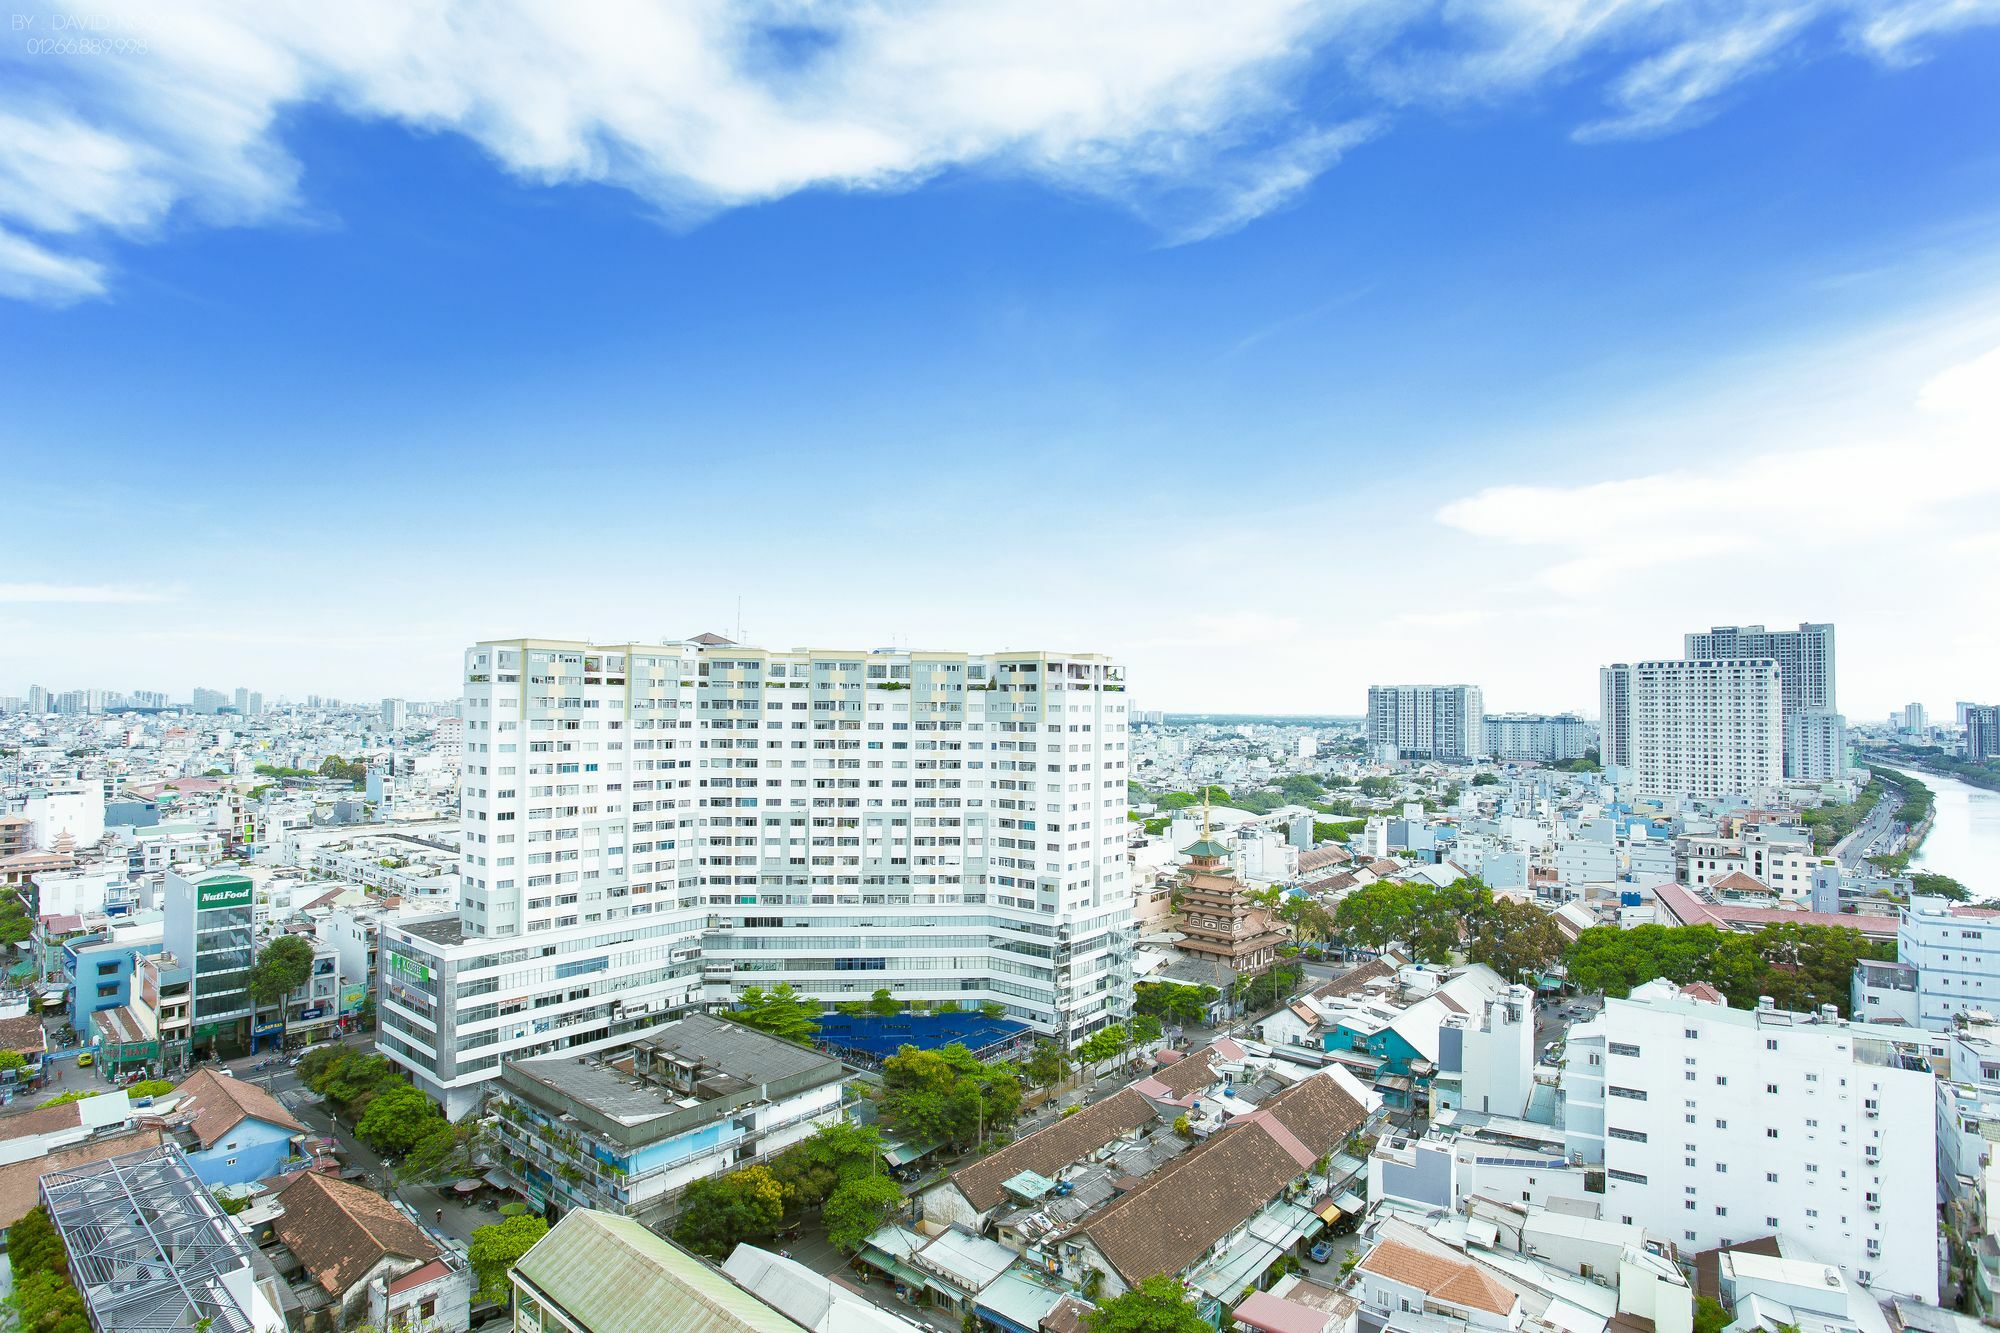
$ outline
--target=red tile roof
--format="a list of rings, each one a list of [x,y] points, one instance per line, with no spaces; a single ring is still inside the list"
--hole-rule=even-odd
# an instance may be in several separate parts
[[[1878,939],[1895,938],[1900,923],[1898,917],[1844,913],[1831,914],[1801,910],[1746,907],[1705,902],[1677,884],[1662,883],[1652,887],[1660,906],[1680,925],[1709,924],[1721,929],[1750,933],[1769,925],[1789,923],[1793,924],[1844,927]]]
[[[244,1119],[252,1118],[301,1133],[307,1129],[267,1091],[251,1082],[219,1075],[204,1067],[188,1077],[175,1089],[180,1099],[177,1109],[195,1111],[192,1129],[204,1149],[210,1147]]]

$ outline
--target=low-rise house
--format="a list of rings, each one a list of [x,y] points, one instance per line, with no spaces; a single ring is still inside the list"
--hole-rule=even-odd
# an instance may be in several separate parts
[[[1398,1199],[1426,1207],[1450,1211],[1476,1195],[1543,1206],[1562,1199],[1589,1202],[1593,1210],[1604,1196],[1603,1169],[1570,1159],[1563,1129],[1511,1117],[1490,1116],[1469,1110],[1441,1111],[1421,1138],[1387,1135],[1379,1137],[1368,1159],[1370,1199]]]
[[[91,1327],[101,1330],[211,1329],[221,1333],[255,1333],[284,1328],[282,1282],[224,1212],[173,1144],[159,1145],[155,1143],[140,1150],[84,1162],[48,1163],[37,1195],[66,1248],[76,1289],[87,1307]]]
[[[558,1054],[506,1063],[494,1101],[503,1167],[538,1205],[553,1201],[565,1208],[590,1207],[656,1222],[669,1216],[688,1183],[767,1159],[841,1117],[845,1071],[839,1061],[718,1017],[694,1014],[652,1028],[570,1048]]]
[[[935,1226],[959,1226],[979,1233],[1002,1210],[1037,1203],[1057,1191],[1065,1171],[1133,1142],[1159,1122],[1155,1106],[1136,1090],[1129,1087],[1072,1115],[1065,1116],[990,1155],[963,1166],[921,1196],[922,1215]]]
[[[1519,1296],[1472,1261],[1427,1251],[1398,1240],[1381,1240],[1357,1263],[1355,1289],[1365,1315],[1386,1329],[1412,1329],[1426,1327],[1424,1316],[1443,1318],[1452,1326],[1498,1333],[1522,1328],[1523,1312]]]
[[[39,1183],[44,1175],[57,1172],[79,1170],[112,1158],[160,1147],[164,1136],[160,1129],[148,1126],[97,1135],[74,1144],[54,1148],[45,1154],[0,1164],[0,1233],[14,1225],[37,1203]]]
[[[391,1201],[372,1191],[319,1172],[307,1171],[294,1174],[275,1195],[281,1213],[271,1223],[274,1238],[299,1262],[308,1280],[324,1298],[329,1328],[349,1328],[366,1320],[380,1328],[408,1329],[410,1333],[456,1333],[469,1327],[470,1283],[466,1270],[447,1261],[440,1247]]]
[[[0,1117],[0,1164],[37,1159],[59,1149],[86,1142],[98,1137],[130,1130],[134,1115],[128,1095],[120,1089],[74,1101]]]
[[[696,1257],[657,1236],[636,1220],[589,1209],[578,1209],[568,1213],[511,1268],[515,1333],[659,1333],[662,1329],[728,1333],[799,1333],[799,1324]]]
[[[1185,1279],[1211,1319],[1282,1256],[1295,1251],[1322,1230],[1335,1209],[1320,1164],[1367,1124],[1369,1114],[1330,1071],[1320,1071],[1281,1093],[1255,1112],[1236,1120],[1191,1151],[1171,1161],[1068,1231],[1027,1252],[1028,1260],[1103,1298],[1119,1295],[1147,1276],[1165,1272]]]
[[[242,1185],[275,1175],[300,1156],[296,1143],[309,1132],[273,1095],[251,1081],[222,1075],[205,1066],[184,1080],[175,1090],[174,1116],[181,1127],[182,1147],[193,1170],[206,1185]]]
[[[1265,1291],[1252,1291],[1231,1311],[1235,1324],[1258,1333],[1354,1333],[1358,1326],[1359,1301],[1353,1297],[1289,1274]]]

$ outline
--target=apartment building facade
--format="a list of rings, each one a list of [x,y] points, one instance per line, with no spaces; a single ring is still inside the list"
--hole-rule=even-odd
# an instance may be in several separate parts
[[[1122,666],[1091,654],[767,650],[706,636],[678,643],[611,645],[529,639],[480,643],[465,654],[461,902],[458,914],[382,924],[381,1045],[451,1108],[467,1109],[501,1062],[617,1034],[695,1004],[725,1005],[746,987],[784,983],[829,1003],[889,989],[901,999],[1001,1005],[1008,1015],[1071,1042],[1124,1017],[1130,991],[1131,889],[1126,876],[1126,715]]]
[[[1785,776],[1804,779],[1835,777],[1838,773],[1808,771],[1817,766],[1823,767],[1826,759],[1824,715],[1819,722],[1804,724],[1799,736],[1803,746],[1795,756],[1789,746],[1793,721],[1808,713],[1831,715],[1839,728],[1844,750],[1844,720],[1837,715],[1835,629],[1831,623],[1802,623],[1794,630],[1768,630],[1762,625],[1716,627],[1684,635],[1684,656],[1689,660],[1767,659],[1777,663],[1781,674],[1782,714],[1788,743]]]
[[[1483,720],[1483,753],[1500,760],[1554,762],[1580,758],[1598,744],[1597,728],[1576,714],[1485,714]]]
[[[1485,753],[1485,735],[1482,691],[1477,686],[1461,685],[1370,686],[1368,693],[1367,738],[1372,747],[1392,747],[1403,758],[1470,759]]]
[[[1901,1042],[1890,1027],[1843,1022],[1829,1004],[1813,1015],[1777,1010],[1766,1001],[1754,1010],[1739,1010],[1685,996],[1666,981],[1636,988],[1629,999],[1608,999],[1600,1018],[1572,1029],[1565,1047],[1564,1122],[1571,1154],[1605,1167],[1604,1217],[1641,1225],[1675,1239],[1684,1252],[1777,1234],[1871,1289],[1935,1302],[1938,1290],[1934,1082],[1918,1033]]]
[[[1629,764],[1639,794],[1652,799],[1753,797],[1783,780],[1783,734],[1780,669],[1772,659],[1683,660],[1667,659],[1616,665],[1603,669],[1608,719],[1614,709],[1624,715]],[[1623,698],[1610,699],[1613,689],[1625,691]]]

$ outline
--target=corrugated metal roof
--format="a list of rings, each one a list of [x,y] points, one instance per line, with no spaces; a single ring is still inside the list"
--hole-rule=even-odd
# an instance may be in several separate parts
[[[591,1333],[706,1333],[710,1330],[734,1330],[743,1333],[800,1333],[798,1325],[633,1220],[589,1210],[571,1212],[517,1263],[518,1274]]]

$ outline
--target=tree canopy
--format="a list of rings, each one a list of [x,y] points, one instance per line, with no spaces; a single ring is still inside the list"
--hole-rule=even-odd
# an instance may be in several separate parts
[[[973,1145],[982,1135],[1011,1124],[1019,1110],[1021,1090],[1015,1066],[1004,1062],[982,1063],[961,1044],[955,1043],[938,1050],[922,1051],[907,1045],[884,1063],[882,1104],[885,1116],[912,1140],[944,1142],[960,1148]]]
[[[829,1242],[838,1249],[852,1254],[905,1202],[900,1185],[887,1176],[862,1176],[842,1183],[829,1197],[823,1208],[822,1217]]]
[[[751,1166],[721,1176],[709,1177],[692,1182],[683,1193],[680,1213],[674,1228],[674,1239],[693,1250],[716,1259],[726,1258],[738,1243],[768,1240],[777,1230],[784,1217],[784,1188],[770,1169],[764,1166]]]
[[[276,1005],[310,978],[314,953],[312,944],[301,936],[286,934],[271,941],[260,951],[249,972],[246,987],[252,999],[260,1005]]]
[[[1123,1294],[1101,1302],[1083,1318],[1088,1333],[1212,1333],[1211,1327],[1200,1315],[1184,1284],[1176,1277],[1159,1273],[1143,1279]]]
[[[797,996],[788,982],[782,982],[768,993],[755,986],[746,988],[738,998],[737,1007],[728,1015],[733,1021],[783,1039],[798,1042],[808,1042],[819,1030],[818,1016],[821,1010],[820,1001]]]
[[[1134,986],[1135,1008],[1137,1012],[1184,1025],[1200,1024],[1206,1019],[1208,1007],[1221,995],[1214,987],[1166,982],[1142,982]]]
[[[1569,943],[1551,915],[1533,904],[1489,897],[1472,917],[1467,954],[1469,961],[1490,967],[1510,982],[1532,984],[1538,975],[1560,961]]]
[[[370,1100],[387,1089],[405,1085],[386,1057],[339,1046],[318,1046],[307,1052],[298,1066],[299,1079],[310,1090],[326,1099],[351,1118],[357,1118],[364,1113]]]
[[[7,1253],[12,1273],[12,1289],[6,1301],[15,1328],[25,1333],[91,1333],[92,1328],[82,1296],[70,1283],[67,1252],[44,1208],[37,1204],[9,1228]]]
[[[382,1154],[401,1156],[438,1131],[449,1132],[449,1127],[435,1103],[412,1084],[397,1084],[382,1091],[372,1099],[356,1127],[357,1134]]]
[[[1586,989],[1621,997],[1647,981],[1662,977],[1680,986],[1704,981],[1716,987],[1733,1007],[1753,1008],[1759,996],[1769,995],[1783,1008],[1798,1009],[1831,1003],[1848,1012],[1852,971],[1859,960],[1893,958],[1893,944],[1868,940],[1857,931],[1844,927],[1781,923],[1751,935],[1722,931],[1710,925],[1683,926],[1641,925],[1628,929],[1606,926],[1585,929],[1567,952],[1568,979]]]
[[[510,1295],[509,1269],[550,1230],[547,1223],[540,1215],[525,1213],[506,1218],[500,1222],[475,1228],[471,1234],[468,1255],[481,1299],[497,1303],[507,1302]]]

